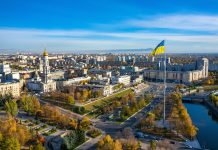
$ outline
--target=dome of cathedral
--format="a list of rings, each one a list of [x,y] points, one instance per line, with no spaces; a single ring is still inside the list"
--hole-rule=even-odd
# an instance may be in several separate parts
[[[48,56],[48,51],[47,53],[46,48],[43,53],[43,56]]]

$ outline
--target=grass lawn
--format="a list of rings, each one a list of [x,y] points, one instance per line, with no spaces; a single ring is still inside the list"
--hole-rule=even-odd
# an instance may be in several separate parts
[[[218,85],[211,85],[209,86],[204,86],[204,90],[207,91],[209,91],[218,90]]]
[[[96,101],[85,106],[84,106],[86,110],[90,112],[91,111],[101,107],[105,106],[110,103],[111,103],[112,100],[116,97],[121,97],[128,94],[132,91],[131,89],[127,89],[123,91],[112,95],[101,99],[101,100]]]

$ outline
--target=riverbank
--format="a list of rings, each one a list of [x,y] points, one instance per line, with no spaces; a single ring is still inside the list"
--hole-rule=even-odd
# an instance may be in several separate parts
[[[204,100],[203,104],[204,104],[211,109],[209,110],[212,111],[213,114],[217,117],[218,117],[218,108],[213,105],[209,100]]]
[[[186,145],[188,145],[192,147],[192,148],[201,149],[202,149],[200,144],[197,138],[196,137],[193,141],[189,141],[189,140],[183,143]]]
[[[200,104],[196,103],[184,103],[185,106],[194,124],[197,126],[198,130],[197,138],[202,148],[205,149],[216,150],[218,146],[217,139],[214,137],[217,137],[218,133],[218,123],[210,113],[209,114],[210,109],[205,105]]]

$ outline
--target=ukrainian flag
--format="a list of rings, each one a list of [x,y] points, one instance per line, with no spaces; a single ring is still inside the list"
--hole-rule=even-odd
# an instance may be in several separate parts
[[[165,43],[164,39],[162,42],[158,44],[156,48],[149,54],[149,56],[153,56],[161,54],[165,52],[164,45],[164,41]]]

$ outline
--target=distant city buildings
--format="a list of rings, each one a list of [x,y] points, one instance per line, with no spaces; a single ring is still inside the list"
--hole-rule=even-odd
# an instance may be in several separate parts
[[[162,81],[164,77],[164,64],[163,66],[164,59],[162,56],[154,57],[149,57],[142,54],[71,54],[67,55],[61,54],[51,54],[48,56],[46,49],[42,55],[21,54],[13,55],[1,56],[0,71],[0,79],[2,90],[1,94],[11,93],[15,96],[18,96],[17,92],[26,87],[29,91],[36,92],[45,92],[60,91],[68,87],[73,86],[76,88],[87,88],[94,91],[99,90],[103,91],[103,95],[107,95],[118,90],[121,84],[124,86],[128,86],[135,85],[144,81]],[[190,83],[204,79],[208,77],[208,70],[213,71],[218,71],[216,56],[211,56],[210,61],[206,58],[196,56],[176,55],[171,56],[167,56],[166,62],[167,76],[167,82],[184,83]]]

